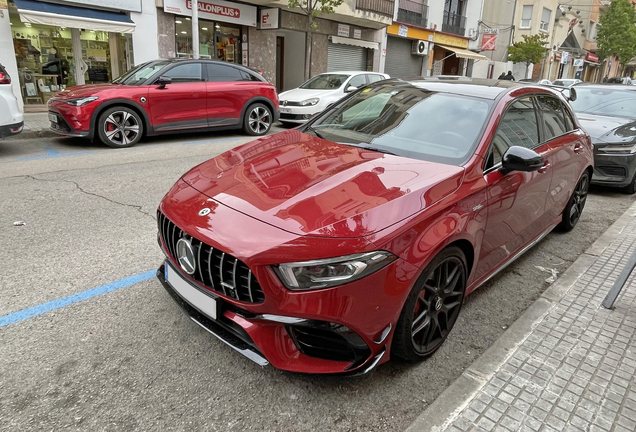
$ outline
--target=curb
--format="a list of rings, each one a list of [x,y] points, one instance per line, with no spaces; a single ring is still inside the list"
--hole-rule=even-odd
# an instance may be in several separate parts
[[[464,371],[460,377],[455,381],[430,405],[413,422],[405,432],[442,432],[463,410],[477,393],[515,352],[517,347],[530,335],[532,331],[557,304],[576,282],[594,263],[604,251],[623,231],[636,214],[636,203],[634,203],[582,254],[578,257],[566,271],[503,333],[501,337]]]
[[[20,133],[16,135],[3,138],[6,140],[13,140],[30,139],[41,138],[56,137],[60,137],[60,135],[54,133],[46,129],[41,130],[24,130]]]

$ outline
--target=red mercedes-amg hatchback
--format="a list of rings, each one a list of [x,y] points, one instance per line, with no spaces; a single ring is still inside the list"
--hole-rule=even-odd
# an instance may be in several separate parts
[[[169,293],[187,312],[192,320],[259,364],[304,373],[365,373],[393,355],[413,362],[433,354],[450,334],[465,297],[557,227],[570,231],[581,217],[594,164],[590,139],[578,124],[565,97],[547,87],[492,81],[459,81],[455,83],[389,80],[376,83],[354,92],[299,129],[286,131],[236,148],[199,165],[184,175],[163,198],[158,211],[159,244],[167,257],[157,276]]]
[[[257,73],[245,67],[218,61],[172,59],[149,62],[136,67],[111,83],[71,87],[55,95],[48,103],[51,130],[62,135],[98,138],[105,144],[112,147],[128,147],[134,145],[145,135],[154,135],[177,131],[201,131],[209,129],[224,129],[241,128],[248,134],[258,136],[266,134],[278,116],[278,99],[276,88]]]

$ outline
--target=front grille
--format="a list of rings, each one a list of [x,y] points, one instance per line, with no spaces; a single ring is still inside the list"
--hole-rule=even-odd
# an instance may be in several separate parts
[[[301,102],[289,101],[280,101],[280,103],[279,105],[283,107],[290,106],[301,106],[300,103]]]
[[[162,213],[157,211],[158,229],[166,247],[173,260],[178,263],[175,257],[176,245],[179,239],[184,237],[190,240],[196,259],[196,271],[191,277],[201,284],[217,292],[240,301],[251,303],[262,303],[264,299],[264,294],[256,278],[247,265],[233,256],[220,250],[212,247],[197,239],[186,234]]]
[[[616,166],[597,166],[596,168],[598,172],[599,172],[604,175],[609,176],[616,176],[625,177],[626,175],[626,170],[624,167]]]

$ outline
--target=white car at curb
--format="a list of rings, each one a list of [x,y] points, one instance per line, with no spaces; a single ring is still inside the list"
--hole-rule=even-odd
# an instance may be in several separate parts
[[[360,87],[378,81],[389,79],[389,75],[375,72],[357,71],[341,71],[324,73],[313,77],[298,88],[279,93],[280,122],[284,124],[303,124],[313,115],[322,111],[328,106]]]
[[[4,67],[0,63],[0,138],[2,138],[20,133],[24,127],[23,116],[19,108],[18,101],[12,90],[11,79]]]

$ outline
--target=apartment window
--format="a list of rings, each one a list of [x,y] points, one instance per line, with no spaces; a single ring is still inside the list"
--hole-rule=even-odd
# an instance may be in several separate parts
[[[542,13],[542,17],[540,25],[540,30],[544,32],[548,32],[549,31],[549,27],[551,15],[551,10],[547,9],[548,8],[543,8]]]
[[[589,31],[587,39],[592,41],[596,40],[597,36],[597,23],[593,21],[590,21],[589,25],[590,25]]]
[[[524,5],[523,7],[520,28],[530,28],[531,26],[531,22],[533,9],[533,5]]]

